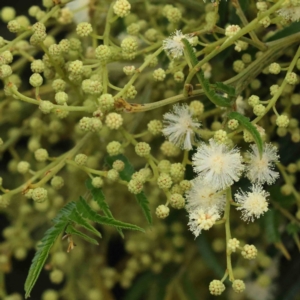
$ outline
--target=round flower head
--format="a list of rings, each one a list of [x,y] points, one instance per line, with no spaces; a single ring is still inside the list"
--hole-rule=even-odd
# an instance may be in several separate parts
[[[164,40],[163,41],[163,47],[173,58],[177,58],[183,55],[184,51],[184,45],[182,41],[183,38],[187,39],[191,44],[192,42],[192,36],[188,34],[182,34],[181,30],[176,30],[171,36]]]
[[[237,148],[230,149],[227,145],[217,143],[214,139],[209,139],[209,145],[202,143],[193,157],[193,163],[194,169],[199,175],[203,177],[204,183],[210,186],[216,190],[223,190],[228,187],[232,185],[234,181],[238,181],[244,169],[242,162],[242,158]]]
[[[219,193],[209,185],[205,184],[202,177],[200,176],[191,181],[192,187],[186,194],[187,201],[186,206],[186,210],[189,212],[193,211],[197,209],[208,209],[211,207],[215,206],[219,211],[223,211],[225,206],[226,198],[224,193]]]
[[[277,11],[278,15],[279,15],[285,19],[285,20],[295,22],[300,20],[300,5],[299,7],[295,7],[291,6],[292,7],[287,7],[280,9]]]
[[[220,217],[220,216],[216,207],[212,207],[208,209],[201,209],[201,208],[194,211],[189,214],[189,220],[188,224],[189,228],[195,236],[196,238],[201,232],[201,230],[207,230],[211,228]]]
[[[192,150],[192,143],[194,135],[193,128],[199,128],[201,124],[192,117],[192,113],[187,105],[175,105],[173,108],[173,112],[166,113],[164,116],[164,127],[161,132],[168,138],[168,140],[177,146],[179,146],[184,149],[188,150]]]
[[[278,161],[279,156],[277,154],[277,148],[271,144],[265,144],[263,152],[261,158],[256,144],[251,144],[251,151],[248,151],[248,159],[246,168],[246,172],[247,176],[252,183],[264,184],[265,182],[270,185],[274,183],[279,176],[278,172],[273,171],[275,162]]]
[[[268,203],[266,197],[268,197],[269,193],[263,190],[262,186],[260,185],[254,185],[250,188],[250,192],[244,192],[241,190],[237,193],[235,195],[235,201],[242,206],[238,207],[237,206],[237,210],[241,210],[242,212],[242,219],[245,221],[252,221],[255,219],[253,218],[258,218],[266,212],[268,211]]]

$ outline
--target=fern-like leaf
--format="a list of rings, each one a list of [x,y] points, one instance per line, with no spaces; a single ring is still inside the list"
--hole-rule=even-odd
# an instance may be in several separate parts
[[[99,243],[94,239],[79,231],[72,226],[73,225],[68,225],[65,231],[67,234],[76,235],[91,243],[95,245],[99,245]]]
[[[98,214],[94,211],[92,209],[81,196],[79,200],[76,204],[78,211],[80,211],[81,215],[85,218],[91,221],[98,223],[102,225],[108,225],[118,227],[124,229],[136,230],[144,232],[144,229],[141,228],[135,225],[116,220],[112,218],[106,216],[102,216]]]
[[[25,298],[29,297],[32,289],[35,284],[46,261],[48,257],[51,248],[57,239],[64,231],[66,227],[69,222],[69,218],[73,211],[75,207],[75,202],[70,202],[63,208],[60,211],[53,221],[55,223],[54,226],[47,230],[44,236],[41,241],[41,243],[38,247],[38,249],[33,259],[25,284]]]

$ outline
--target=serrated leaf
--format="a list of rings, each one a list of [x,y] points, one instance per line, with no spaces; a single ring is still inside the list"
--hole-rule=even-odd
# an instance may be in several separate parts
[[[93,200],[97,202],[98,205],[106,216],[113,218],[113,216],[107,203],[105,200],[105,197],[101,188],[97,188],[93,187],[91,179],[87,179],[85,183],[87,189],[91,191],[93,198]],[[116,228],[123,239],[124,237],[122,230],[120,228]]]
[[[92,209],[81,196],[79,200],[77,203],[76,202],[78,211],[80,211],[83,217],[88,219],[91,221],[104,225],[108,225],[118,227],[124,229],[136,230],[144,232],[144,229],[141,228],[135,225],[116,220],[112,218],[106,216],[102,216],[98,214],[94,211]]]
[[[76,229],[71,225],[68,225],[65,231],[68,234],[76,235],[93,244],[98,245],[100,244],[94,239],[81,232]]]
[[[208,79],[205,78],[203,70],[200,68],[196,75],[198,79],[201,84],[203,91],[208,99],[213,103],[218,106],[225,107],[231,107],[232,105],[231,100],[222,96],[217,94],[214,90],[211,89]],[[190,60],[193,67],[194,67],[198,64],[198,60],[191,45],[190,44],[187,39],[182,39],[187,51],[186,52],[189,57]]]
[[[89,231],[93,233],[99,237],[101,237],[101,235],[99,231],[97,230],[91,225],[81,216],[77,210],[78,209],[74,209],[69,218],[69,220],[84,228]]]
[[[221,82],[217,82],[216,81],[215,86],[218,90],[224,91],[223,92],[228,94],[228,96],[234,97],[236,94],[235,88],[232,86],[225,84]]]
[[[274,209],[269,209],[269,210],[263,217],[264,224],[265,230],[266,238],[269,243],[276,243],[280,242],[280,236],[278,228],[278,224],[276,212]]]
[[[261,157],[263,150],[263,142],[261,137],[258,131],[254,125],[250,122],[249,118],[246,117],[237,112],[232,112],[228,114],[228,118],[230,119],[234,119],[238,121],[252,136],[258,148],[260,155]]]
[[[120,160],[124,162],[124,170],[119,173],[121,179],[126,181],[129,182],[132,176],[132,175],[135,171],[133,167],[126,157],[122,154],[115,156],[106,158],[106,161],[111,168],[115,160]],[[152,220],[151,211],[149,207],[149,203],[146,196],[143,191],[139,194],[135,195],[136,198],[147,220],[147,221],[150,225],[152,224]]]
[[[31,297],[30,296],[31,291],[35,284],[46,261],[48,257],[51,248],[57,239],[64,231],[66,227],[69,222],[69,217],[72,213],[75,207],[75,203],[70,201],[65,207],[61,209],[57,216],[54,219],[54,226],[47,230],[44,236],[41,241],[41,245],[38,245],[37,250],[31,264],[28,275],[25,282],[25,298]]]

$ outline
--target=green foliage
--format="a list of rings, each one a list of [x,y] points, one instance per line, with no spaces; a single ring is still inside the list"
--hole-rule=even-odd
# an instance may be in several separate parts
[[[280,234],[278,228],[278,221],[277,212],[273,209],[269,209],[268,211],[263,217],[265,231],[266,239],[269,243],[278,243],[280,240]]]
[[[295,204],[296,200],[293,194],[289,195],[284,195],[281,193],[281,189],[280,186],[276,185],[269,187],[268,191],[269,190],[271,197],[272,200],[277,202],[278,204],[284,208],[289,208]]]
[[[206,79],[203,72],[201,68],[199,68],[199,70],[196,74],[197,77],[202,86],[202,88],[205,94],[209,100],[213,103],[218,106],[225,107],[231,107],[232,103],[230,99],[222,96],[218,94],[212,89],[211,88],[208,79]],[[193,67],[195,67],[198,63],[198,61],[193,49],[189,42],[185,39],[182,40],[186,48],[186,52],[189,57],[190,60]],[[219,88],[221,87],[223,88],[227,85],[219,83]],[[233,88],[229,86],[225,88],[228,89],[232,90]]]
[[[28,298],[48,257],[50,250],[55,242],[61,234],[65,233],[78,236],[93,244],[98,245],[99,242],[74,228],[75,225],[80,226],[100,237],[101,237],[101,233],[86,221],[90,221],[105,225],[113,226],[117,228],[145,231],[143,229],[135,225],[116,220],[112,217],[101,216],[94,211],[81,196],[77,202],[71,202],[61,209],[57,216],[53,220],[54,226],[47,230],[39,245],[32,262],[25,284],[25,297]]]
[[[287,232],[289,235],[293,235],[299,233],[300,231],[300,226],[298,224],[294,223],[289,223],[286,228]]]
[[[297,22],[293,23],[292,23],[287,27],[283,28],[282,30],[278,31],[273,35],[268,38],[267,41],[268,42],[274,41],[279,39],[284,38],[288,36],[299,32],[299,23]]]
[[[119,173],[120,174],[120,178],[128,182],[129,182],[132,176],[135,171],[133,167],[126,157],[121,154],[116,156],[106,158],[106,161],[109,166],[112,167],[114,161],[119,160],[123,161],[125,165],[124,170]],[[142,192],[136,195],[135,194],[138,203],[140,206],[145,216],[147,221],[150,225],[152,224],[152,220],[151,211],[149,207],[149,203],[147,198],[144,192],[142,190]]]
[[[261,137],[258,131],[254,125],[250,122],[249,118],[246,117],[237,112],[232,112],[228,114],[228,118],[237,120],[252,136],[258,148],[260,155],[262,155],[263,149],[263,142]]]

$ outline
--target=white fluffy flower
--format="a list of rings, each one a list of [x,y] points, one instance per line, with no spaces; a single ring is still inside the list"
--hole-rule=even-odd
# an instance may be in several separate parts
[[[244,192],[240,190],[235,194],[235,198],[236,202],[240,204],[241,206],[236,209],[242,211],[242,219],[245,221],[252,221],[255,219],[253,218],[258,218],[266,212],[268,211],[268,203],[266,197],[268,197],[269,193],[263,189],[261,185],[254,185],[250,188],[250,192]]]
[[[223,190],[228,187],[232,185],[234,181],[238,181],[244,169],[244,165],[242,163],[242,158],[237,148],[230,149],[227,145],[217,143],[214,139],[209,139],[209,145],[202,143],[193,157],[193,163],[194,169],[199,175],[203,177],[205,184],[209,185],[216,190]]]
[[[278,15],[282,16],[285,20],[293,22],[299,21],[300,19],[300,7],[296,7],[290,6],[292,7],[286,7],[281,9],[277,11]]]
[[[192,35],[186,34],[182,34],[181,30],[176,30],[171,36],[164,40],[163,41],[163,47],[173,58],[177,58],[183,55],[184,51],[184,45],[182,41],[183,38],[187,39],[191,44],[192,42]]]
[[[201,208],[194,211],[189,214],[189,220],[188,224],[189,228],[195,236],[196,238],[201,232],[201,230],[207,230],[211,228],[220,217],[220,216],[216,207],[212,207],[208,209],[201,209]]]
[[[186,210],[189,212],[193,211],[197,209],[208,209],[211,207],[215,206],[219,211],[223,211],[226,201],[226,197],[224,193],[216,191],[209,185],[205,184],[202,177],[198,177],[191,181],[192,187],[186,194],[187,201],[186,204]]]
[[[247,176],[252,183],[264,184],[265,182],[270,185],[274,183],[279,176],[278,172],[273,171],[274,167],[274,163],[278,161],[279,157],[277,153],[277,149],[274,145],[270,144],[265,144],[263,150],[262,157],[260,157],[258,149],[256,144],[250,145],[251,149],[247,154],[248,158],[246,170]]]
[[[192,144],[194,136],[194,128],[199,128],[201,124],[192,117],[192,113],[189,108],[186,104],[183,105],[175,105],[173,108],[173,112],[166,113],[164,116],[164,127],[161,132],[168,138],[168,140],[177,146],[179,146],[184,149],[188,150],[192,150]]]

